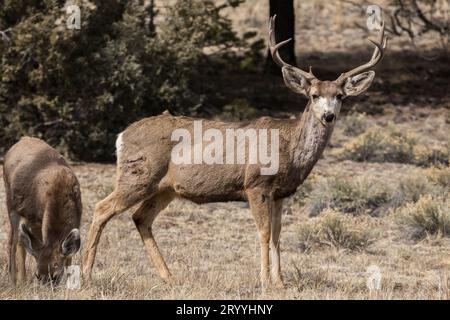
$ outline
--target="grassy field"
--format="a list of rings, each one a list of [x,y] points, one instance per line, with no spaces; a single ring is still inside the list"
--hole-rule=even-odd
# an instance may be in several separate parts
[[[392,116],[386,115],[375,117],[349,115],[339,122],[331,144],[306,183],[285,205],[282,238],[282,264],[286,287],[282,289],[271,289],[263,294],[258,284],[259,260],[259,244],[254,223],[245,203],[222,203],[199,206],[185,201],[175,201],[157,218],[154,229],[156,238],[177,281],[174,286],[167,285],[156,275],[149,262],[128,211],[115,219],[106,227],[101,243],[94,271],[94,282],[78,291],[69,291],[64,288],[48,288],[31,281],[23,287],[13,288],[9,283],[7,271],[6,248],[0,252],[0,299],[74,298],[87,299],[230,299],[319,299],[375,298],[390,299],[448,299],[450,295],[449,281],[450,255],[449,226],[443,221],[442,232],[435,232],[424,224],[413,224],[407,219],[417,214],[428,215],[417,202],[427,203],[426,195],[432,195],[432,203],[440,205],[440,215],[450,221],[450,213],[448,200],[450,169],[443,166],[428,168],[405,163],[358,162],[341,158],[349,156],[344,151],[352,141],[357,141],[374,125],[385,128],[399,127],[406,133],[420,137],[421,131],[429,131],[426,141],[419,138],[412,144],[419,150],[422,142],[429,146],[442,144],[441,137],[449,137],[448,110],[437,110],[432,115],[411,113],[417,120],[406,123],[394,123]],[[114,165],[86,164],[73,164],[81,184],[84,206],[81,236],[85,237],[94,205],[112,190],[115,171]],[[367,287],[367,268],[372,265],[379,266],[382,277],[380,291],[370,292]],[[6,219],[4,188],[1,184],[0,191],[1,214],[0,241],[5,245],[8,225]],[[392,150],[383,145],[382,150],[385,156]],[[28,259],[28,269],[34,268],[34,261]],[[79,263],[80,258],[78,253],[74,263]]]
[[[176,282],[173,286],[164,283],[156,274],[149,261],[138,233],[131,219],[132,210],[117,217],[108,224],[101,239],[91,284],[83,284],[81,290],[71,290],[41,286],[32,279],[25,285],[15,288],[9,284],[6,249],[8,226],[3,182],[0,186],[0,299],[450,299],[450,166],[450,99],[445,87],[448,82],[448,60],[426,61],[413,53],[401,51],[406,44],[406,39],[395,39],[379,69],[373,86],[365,95],[349,102],[337,124],[330,144],[307,180],[294,196],[285,201],[281,242],[282,271],[286,288],[261,291],[259,284],[259,243],[254,222],[245,203],[219,203],[199,206],[186,201],[176,200],[157,218],[153,228],[156,238]],[[331,19],[333,11],[325,1],[297,1],[298,55],[316,67],[317,75],[333,75],[368,55],[367,35],[351,23],[356,14],[344,5],[339,9],[348,14]],[[281,80],[274,84],[258,74],[225,79],[222,91],[249,100],[259,113],[288,117],[299,113],[293,106],[303,103],[285,89]],[[94,205],[113,190],[115,165],[74,163],[73,167],[80,181],[83,199],[82,240],[86,237]],[[232,14],[236,29],[243,30],[254,28],[264,36],[267,6],[249,0]],[[368,268],[374,265],[381,270],[381,289],[370,292],[367,286]],[[289,96],[287,107],[276,105],[266,113],[276,94]],[[29,271],[34,269],[34,261],[28,258],[27,265]],[[80,253],[73,262],[80,264]]]

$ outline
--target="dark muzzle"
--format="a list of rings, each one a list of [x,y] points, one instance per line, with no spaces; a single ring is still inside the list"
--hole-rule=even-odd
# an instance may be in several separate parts
[[[334,121],[335,119],[335,115],[332,113],[326,113],[328,114],[324,114],[323,119],[326,121],[324,122],[330,123]]]

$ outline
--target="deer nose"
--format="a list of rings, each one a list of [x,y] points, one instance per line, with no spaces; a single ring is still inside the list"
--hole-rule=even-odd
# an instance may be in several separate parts
[[[335,114],[333,113],[326,113],[323,115],[323,119],[328,123],[334,122],[333,121],[335,118]]]

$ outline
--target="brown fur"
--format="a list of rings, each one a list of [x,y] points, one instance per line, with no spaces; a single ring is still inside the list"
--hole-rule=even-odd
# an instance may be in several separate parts
[[[284,120],[265,117],[249,122],[231,123],[203,120],[203,129],[216,128],[223,132],[228,128],[261,128],[280,129],[280,165],[278,174],[265,176],[260,175],[260,165],[241,165],[237,164],[211,165],[198,164],[188,165],[175,165],[171,160],[171,151],[176,142],[170,140],[172,131],[177,128],[185,128],[192,132],[194,118],[176,117],[166,113],[162,115],[141,120],[129,126],[122,134],[123,146],[118,160],[116,186],[114,192],[96,206],[92,225],[88,238],[83,264],[84,275],[89,276],[101,231],[109,219],[136,204],[143,202],[133,217],[149,254],[162,277],[166,279],[171,277],[151,232],[151,225],[155,217],[175,197],[185,198],[198,203],[225,201],[249,201],[263,242],[269,244],[269,239],[272,238],[271,246],[273,251],[273,280],[282,283],[279,268],[279,237],[281,225],[281,209],[282,199],[294,193],[298,187],[306,178],[321,154],[332,132],[333,126],[324,126],[314,115],[308,106],[301,118],[296,120]],[[262,254],[265,262],[268,258],[268,251]],[[268,264],[263,262],[262,270],[268,270]],[[267,273],[263,271],[263,281],[267,280]]]
[[[61,245],[71,231],[79,228],[82,210],[79,184],[74,174],[62,156],[43,141],[35,138],[24,137],[12,147],[5,156],[4,169],[4,179],[7,196],[7,206],[11,226],[9,246],[10,254],[10,273],[12,281],[16,281],[17,265],[19,270],[19,280],[25,280],[25,249],[19,235],[19,227],[22,223],[30,232],[37,245],[34,249],[37,263],[37,276],[43,278],[60,276],[65,264],[70,263],[70,259],[61,253]],[[16,250],[18,254],[15,258]]]
[[[119,137],[122,143],[118,153],[116,186],[114,191],[105,199],[96,205],[83,259],[83,274],[90,278],[101,233],[107,222],[114,216],[137,204],[142,203],[133,216],[134,221],[150,257],[162,278],[170,280],[170,273],[156,243],[152,233],[152,224],[158,213],[166,207],[174,197],[178,197],[188,199],[197,203],[225,201],[248,201],[259,232],[261,248],[261,281],[264,287],[269,282],[269,246],[272,260],[272,281],[278,285],[282,284],[280,264],[280,241],[282,200],[294,193],[299,185],[305,180],[322,153],[330,137],[344,97],[362,94],[370,85],[375,75],[373,71],[364,72],[380,61],[387,41],[384,35],[384,26],[380,32],[380,43],[374,43],[376,47],[370,62],[341,75],[336,81],[319,81],[311,72],[307,73],[283,62],[277,51],[282,43],[275,45],[274,27],[275,17],[269,23],[270,50],[275,62],[281,67],[285,83],[294,92],[305,95],[309,100],[308,106],[299,120],[282,120],[266,117],[249,122],[231,123],[203,120],[203,130],[217,129],[225,136],[226,129],[279,129],[279,171],[274,175],[261,175],[260,165],[250,164],[200,164],[178,165],[171,161],[171,151],[177,142],[171,141],[172,132],[179,128],[187,129],[193,137],[194,118],[176,117],[167,112],[162,115],[141,120],[129,126]],[[247,161],[250,156],[246,150]]]

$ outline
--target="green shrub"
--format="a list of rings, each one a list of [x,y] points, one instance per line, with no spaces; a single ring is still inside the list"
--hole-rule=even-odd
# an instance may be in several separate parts
[[[317,181],[311,191],[307,196],[307,202],[311,215],[319,215],[325,208],[329,208],[356,215],[366,213],[372,215],[377,215],[381,206],[390,200],[390,191],[386,187],[381,185],[374,180],[369,180],[365,177],[347,178],[337,176],[329,178],[323,178]]]
[[[433,187],[425,176],[417,175],[411,175],[399,180],[394,192],[393,192],[391,205],[394,209],[402,206],[407,203],[414,202],[418,201],[421,197],[425,195],[433,192]]]
[[[393,181],[385,182],[381,180],[363,175],[354,177],[334,176],[308,179],[305,185],[300,187],[292,198],[293,203],[304,207],[311,216],[317,216],[327,209],[336,210],[340,212],[356,215],[367,214],[371,216],[379,216],[404,206],[409,203],[415,203],[427,195],[437,198],[447,198],[450,192],[450,167],[439,166],[427,170],[424,175],[421,170]]]
[[[405,131],[390,123],[387,128],[376,126],[371,127],[345,144],[342,149],[338,150],[334,153],[338,158],[351,160],[360,162],[364,161],[379,162],[389,162],[408,163],[426,167],[438,164],[449,164],[450,150],[449,146],[437,145],[423,145],[417,144],[415,135],[410,132]],[[353,135],[350,133],[359,131],[352,126],[360,127],[351,123],[355,120],[349,120],[350,125],[344,129],[349,131],[348,135]]]
[[[427,167],[434,165],[441,164],[449,164],[450,150],[449,146],[435,145],[428,146],[422,145],[415,146],[413,151],[414,155],[414,163],[420,166]]]
[[[383,140],[383,136],[382,131],[380,127],[371,127],[366,131],[344,145],[343,149],[337,152],[337,156],[342,159],[348,159],[361,162],[364,161],[373,161],[377,160],[380,161],[379,156],[379,151],[382,147]]]
[[[303,225],[300,229],[300,246],[303,251],[308,251],[317,247],[325,246],[334,248],[338,250],[342,249],[355,250],[360,250],[364,249],[373,242],[374,238],[373,237],[367,228],[363,227],[355,221],[355,218],[343,216],[343,215],[333,210],[326,210],[323,216],[320,217],[314,222]]]
[[[228,121],[236,121],[249,120],[255,118],[258,114],[258,110],[254,107],[249,104],[247,100],[243,99],[237,99],[228,104],[223,107],[223,111],[219,118]]]
[[[404,130],[394,125],[390,125],[385,131],[383,157],[383,161],[405,163],[410,163],[413,156],[413,149],[416,143],[416,138],[414,134],[410,132]]]
[[[337,152],[337,156],[343,159],[347,159],[355,161],[365,161],[382,162],[386,161],[390,162],[413,163],[414,159],[413,153],[413,149],[416,143],[414,135],[408,132],[405,132],[393,125],[391,125],[386,128],[375,126],[370,128],[344,145],[343,149]]]
[[[114,156],[114,142],[118,133],[134,120],[161,113],[165,108],[184,113],[195,113],[203,107],[206,95],[198,84],[211,66],[211,62],[205,59],[204,48],[216,48],[215,57],[233,58],[235,50],[244,47],[244,40],[238,38],[232,28],[231,21],[221,13],[224,8],[240,4],[240,0],[229,1],[221,5],[211,0],[178,0],[165,10],[165,15],[156,29],[149,22],[150,1],[101,0],[77,1],[82,13],[81,30],[68,30],[65,25],[64,1],[47,0],[43,1],[7,1],[0,9],[0,31],[11,27],[10,40],[7,46],[2,45],[2,60],[0,64],[0,147],[8,148],[23,135],[37,136],[58,147],[73,159],[94,161],[111,160]]]
[[[344,133],[349,136],[356,136],[363,133],[367,128],[367,116],[363,113],[352,113],[343,118],[343,121]]]
[[[442,187],[443,188],[449,192],[450,192],[450,166],[443,166],[441,165],[427,169],[427,176],[429,180],[430,181],[435,184]]]
[[[409,236],[415,239],[421,239],[432,236],[437,237],[450,236],[450,202],[448,198],[446,199],[434,197],[430,195],[423,195],[417,202],[408,204],[398,210],[398,223],[407,231]]]
[[[296,192],[292,197],[292,201],[300,206],[306,205],[309,201],[308,198],[317,183],[317,177],[313,174],[315,173],[311,173],[307,179],[299,186]]]
[[[416,203],[421,198],[427,195],[437,198],[448,197],[450,190],[450,169],[442,166],[428,169],[424,174],[420,172],[414,174],[414,173],[399,180],[393,189],[392,197],[390,202],[390,206],[395,209],[403,206],[408,203]]]

